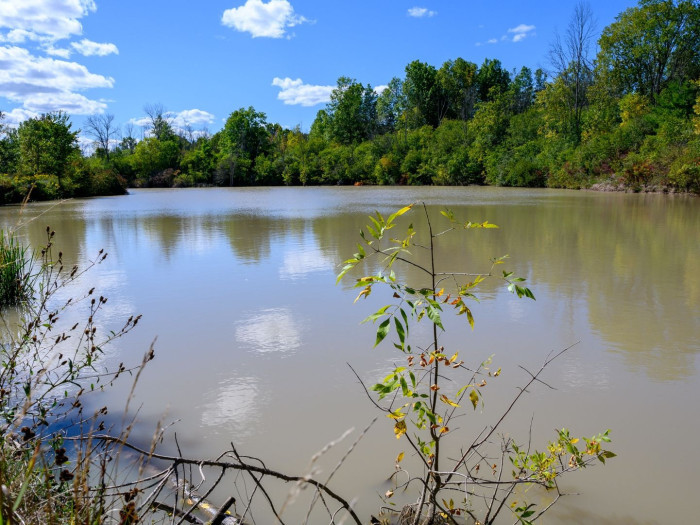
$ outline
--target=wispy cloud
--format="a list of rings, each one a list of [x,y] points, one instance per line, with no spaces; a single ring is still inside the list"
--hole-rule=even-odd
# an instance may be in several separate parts
[[[111,54],[118,54],[119,52],[117,46],[111,43],[100,43],[91,41],[87,39],[83,39],[79,42],[72,42],[71,45],[79,54],[86,56],[105,56]]]
[[[508,33],[513,35],[512,42],[518,42],[523,40],[527,37],[535,34],[534,32],[536,28],[534,25],[521,24],[513,28],[508,29]]]
[[[222,24],[241,32],[249,32],[253,38],[261,37],[280,38],[287,36],[287,29],[309,21],[304,17],[296,14],[293,7],[288,0],[271,0],[266,3],[261,0],[246,0],[245,5],[225,10],[222,17]]]
[[[275,77],[272,82],[272,85],[280,88],[281,90],[276,97],[287,105],[299,105],[307,107],[329,102],[331,93],[335,87],[327,85],[318,85],[304,84],[301,78],[296,79]]]
[[[530,36],[536,36],[535,32],[536,26],[524,24],[521,24],[515,27],[507,29],[507,32],[499,38],[491,38],[485,41],[481,41],[474,43],[478,47],[488,45],[493,45],[502,42],[509,41],[515,43],[519,42]]]
[[[436,16],[437,12],[424,7],[413,7],[408,9],[407,14],[412,17],[418,18],[427,17],[431,17]]]

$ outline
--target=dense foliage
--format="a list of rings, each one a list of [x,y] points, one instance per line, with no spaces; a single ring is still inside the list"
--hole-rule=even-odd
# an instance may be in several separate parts
[[[251,107],[239,109],[230,114],[223,129],[213,135],[176,129],[161,106],[146,107],[151,121],[143,140],[137,141],[130,130],[120,142],[112,139],[111,117],[88,120],[87,130],[95,139],[96,149],[89,159],[80,155],[65,115],[47,115],[22,123],[18,130],[5,129],[0,144],[0,186],[3,202],[20,199],[33,184],[33,198],[97,194],[122,190],[120,175],[132,186],[363,184],[486,184],[512,186],[588,187],[596,183],[639,190],[651,188],[696,192],[700,190],[700,38],[700,2],[696,0],[640,0],[638,5],[621,13],[599,36],[597,57],[590,52],[596,36],[594,15],[585,3],[577,4],[566,32],[551,43],[552,73],[525,67],[509,73],[498,60],[487,59],[480,66],[461,58],[446,61],[440,68],[416,60],[406,66],[404,78],[392,78],[381,91],[347,77],[340,77],[326,107],[319,111],[308,133],[266,122],[266,115]]]
[[[78,146],[78,131],[72,131],[68,116],[63,113],[57,112],[26,120],[16,129],[0,126],[0,203],[17,202],[29,197],[37,200],[125,193],[126,184],[115,168],[94,158],[84,158]]]

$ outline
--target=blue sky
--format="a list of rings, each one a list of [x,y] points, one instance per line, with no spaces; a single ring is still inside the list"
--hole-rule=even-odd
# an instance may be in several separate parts
[[[64,110],[71,114],[75,127],[80,127],[88,114],[111,113],[120,126],[132,121],[140,137],[145,104],[160,104],[171,113],[175,125],[216,132],[231,112],[247,105],[267,114],[268,121],[308,130],[339,76],[347,76],[379,88],[395,76],[402,77],[405,64],[417,59],[439,67],[444,61],[458,57],[480,64],[485,58],[498,58],[507,69],[549,67],[547,52],[556,31],[564,32],[574,9],[575,1],[533,0],[354,0],[350,1],[274,0],[136,0],[0,0],[0,110],[6,114],[6,123],[13,124],[42,112]],[[601,31],[623,10],[638,3],[632,0],[589,0]]]

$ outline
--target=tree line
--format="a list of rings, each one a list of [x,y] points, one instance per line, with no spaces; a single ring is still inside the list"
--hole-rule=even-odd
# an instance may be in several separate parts
[[[249,106],[232,112],[221,130],[212,135],[177,129],[161,105],[146,106],[149,122],[145,138],[137,141],[130,126],[121,141],[111,115],[89,117],[84,131],[94,139],[95,151],[88,158],[80,155],[66,115],[52,114],[23,122],[16,130],[5,129],[0,144],[1,188],[31,183],[64,196],[122,190],[124,185],[141,186],[360,184],[478,184],[580,188],[599,182],[640,189],[651,186],[697,192],[700,188],[700,38],[700,2],[696,0],[640,0],[637,6],[625,10],[598,35],[594,15],[587,3],[577,3],[565,33],[555,36],[550,47],[550,69],[507,71],[498,59],[486,59],[480,66],[459,57],[438,67],[416,60],[406,66],[403,78],[392,78],[381,92],[350,77],[340,77],[327,105],[319,111],[308,133],[267,122],[266,115]]]

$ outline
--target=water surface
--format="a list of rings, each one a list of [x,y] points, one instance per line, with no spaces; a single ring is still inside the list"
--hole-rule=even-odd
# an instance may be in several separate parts
[[[500,229],[444,236],[437,255],[441,270],[485,271],[492,257],[509,254],[507,267],[526,277],[538,301],[519,300],[499,286],[486,285],[475,308],[476,328],[472,333],[463,322],[450,322],[440,343],[475,365],[491,355],[504,374],[488,393],[485,408],[462,422],[455,439],[470,443],[474,433],[493,421],[527,376],[517,365],[537,369],[549,352],[578,343],[544,375],[556,391],[536,387],[503,428],[524,441],[533,418],[533,442],[542,443],[564,425],[581,436],[612,428],[613,450],[620,455],[608,465],[565,478],[565,490],[584,494],[562,500],[545,522],[639,523],[690,522],[695,514],[694,443],[700,429],[698,362],[700,345],[700,214],[697,199],[682,196],[608,194],[564,191],[479,188],[257,188],[243,189],[134,190],[129,196],[28,205],[18,220],[18,207],[0,209],[2,227],[24,224],[18,231],[34,246],[42,245],[47,224],[57,231],[57,243],[67,260],[85,264],[103,247],[110,256],[77,287],[95,286],[110,300],[104,328],[117,327],[130,314],[144,314],[138,329],[108,350],[107,362],[137,362],[155,338],[156,359],[143,373],[136,392],[141,434],[148,436],[159,420],[171,423],[186,456],[215,457],[232,442],[244,453],[264,457],[269,465],[288,472],[304,473],[312,454],[353,426],[358,433],[376,414],[347,364],[369,383],[379,380],[399,358],[388,344],[373,350],[373,326],[358,324],[382,299],[378,297],[352,304],[357,292],[350,281],[334,286],[340,263],[354,252],[359,230],[374,209],[387,214],[410,202],[425,202],[434,216],[443,206],[466,220],[494,222]],[[362,513],[374,511],[402,444],[394,439],[390,422],[381,416],[334,479],[339,492],[357,500]],[[115,387],[110,399],[122,406],[129,384]],[[323,467],[327,473],[349,445],[347,441]],[[411,335],[419,339],[429,334],[419,326]],[[423,218],[412,217],[417,229],[424,227]],[[407,269],[409,279],[421,278]]]

